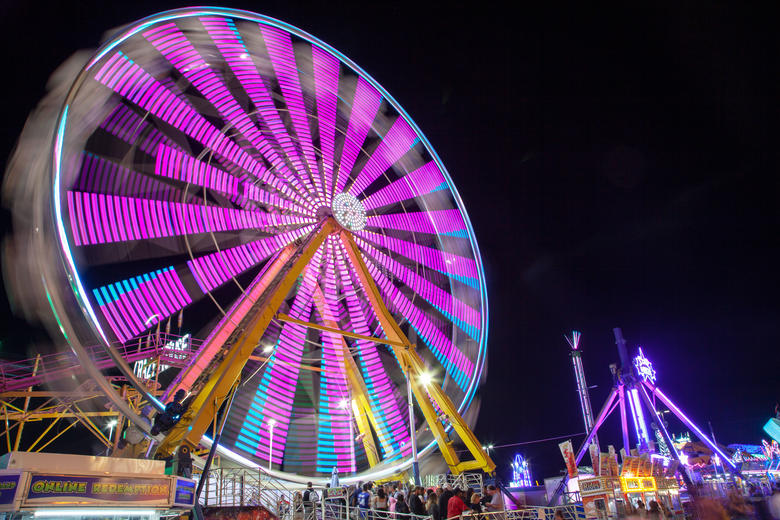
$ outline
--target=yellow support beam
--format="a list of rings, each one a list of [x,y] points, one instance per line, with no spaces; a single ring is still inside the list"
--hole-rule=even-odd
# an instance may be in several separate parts
[[[427,385],[424,389],[419,382],[425,370],[424,363],[385,305],[380,292],[369,272],[361,253],[350,232],[342,229],[340,236],[348,256],[363,287],[366,295],[386,335],[390,339],[403,344],[403,347],[391,346],[406,375],[419,406],[435,438],[443,456],[453,473],[458,474],[469,469],[481,468],[488,473],[495,471],[495,464],[483,448],[481,444],[461,416],[447,395],[435,384]],[[473,457],[473,461],[461,461],[447,437],[444,429],[430,401],[436,402],[448,419]]]
[[[316,330],[338,334],[338,335],[354,339],[368,341],[381,344],[387,344],[393,346],[404,347],[405,345],[401,342],[392,340],[385,338],[380,338],[358,334],[353,332],[341,330],[338,326],[329,326],[308,322],[294,318],[280,312],[277,317],[280,321],[292,323]]]
[[[333,218],[327,218],[316,233],[312,233],[300,247],[290,244],[279,256],[271,267],[267,271],[278,273],[269,282],[267,290],[263,292],[251,317],[243,328],[243,332],[209,375],[178,423],[171,429],[157,449],[155,456],[160,459],[172,455],[179,446],[187,446],[194,451],[235,383],[273,318],[295,284],[297,280],[327,236],[341,229]]]

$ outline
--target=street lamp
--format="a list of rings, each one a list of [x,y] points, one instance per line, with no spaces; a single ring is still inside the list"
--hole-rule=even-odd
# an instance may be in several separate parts
[[[339,403],[339,408],[345,410],[348,415],[349,431],[349,437],[351,461],[350,462],[351,470],[355,471],[356,462],[355,459],[355,438],[353,420],[353,414],[351,409],[352,400],[342,399]]]
[[[271,471],[272,467],[273,435],[274,431],[274,427],[276,424],[276,419],[269,419],[268,423],[269,429],[269,452],[268,469]]]
[[[117,424],[117,419],[111,419],[107,424],[108,429],[109,427],[109,433],[108,437],[109,443],[110,445],[112,443],[113,431]],[[110,447],[107,448],[107,453],[110,453]]]

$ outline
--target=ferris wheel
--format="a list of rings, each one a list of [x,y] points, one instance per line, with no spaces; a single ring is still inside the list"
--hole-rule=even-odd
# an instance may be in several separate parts
[[[450,429],[465,437],[463,416],[476,393],[486,360],[488,310],[483,269],[475,236],[456,188],[428,140],[400,105],[369,75],[337,50],[295,27],[258,14],[219,8],[191,8],[165,12],[132,24],[100,48],[83,69],[69,93],[56,126],[52,177],[54,216],[61,257],[87,322],[106,345],[133,342],[171,318],[204,342],[193,364],[181,371],[168,390],[233,397],[221,443],[236,459],[294,476],[323,476],[336,467],[342,475],[372,476],[391,468],[408,468],[414,451],[446,446]],[[194,407],[210,418],[189,417],[193,424],[212,419],[219,406],[208,408],[205,398]],[[406,389],[413,389],[418,407],[409,414]],[[181,432],[162,444],[172,448],[188,434]]]

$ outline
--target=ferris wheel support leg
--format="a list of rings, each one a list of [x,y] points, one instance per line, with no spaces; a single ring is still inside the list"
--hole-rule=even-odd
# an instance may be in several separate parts
[[[216,367],[211,371],[182,418],[173,426],[157,449],[155,456],[159,458],[165,458],[173,454],[179,446],[185,445],[194,450],[229,394],[231,389],[240,376],[244,366],[255,349],[271,321],[295,284],[298,278],[328,235],[341,229],[335,221],[330,217],[298,247],[290,258],[285,261],[286,256],[276,260],[284,263],[260,299],[250,321],[240,327],[240,333],[233,337],[234,341],[223,358],[217,362]]]
[[[384,303],[379,290],[369,272],[361,253],[350,232],[342,229],[340,236],[348,256],[364,289],[370,303],[384,332],[391,341],[403,343],[402,347],[390,345],[407,377],[416,400],[437,442],[443,457],[453,473],[458,474],[468,470],[481,469],[488,473],[495,471],[495,465],[474,434],[460,415],[457,409],[447,395],[435,384],[421,386],[421,376],[425,371],[425,366],[414,346],[403,332]],[[446,434],[445,430],[433,406],[434,401],[447,417],[475,460],[461,462]]]

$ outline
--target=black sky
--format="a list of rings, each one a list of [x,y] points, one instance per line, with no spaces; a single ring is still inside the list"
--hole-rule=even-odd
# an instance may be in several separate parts
[[[566,4],[524,5],[509,12],[484,2],[465,6],[419,2],[319,2],[312,4],[276,1],[215,4],[247,9],[282,19],[330,43],[364,68],[398,100],[422,128],[448,168],[472,220],[485,265],[490,303],[489,370],[476,434],[497,445],[583,431],[564,334],[574,328],[582,331],[585,365],[597,409],[610,387],[608,364],[617,358],[611,328],[621,326],[631,348],[640,343],[658,368],[660,385],[696,420],[711,421],[719,442],[756,442],[780,392],[778,329],[780,278],[778,148],[780,114],[776,18],[771,7],[693,4],[576,10]],[[4,70],[0,157],[5,162],[30,110],[44,94],[47,77],[75,50],[96,46],[105,30],[183,3],[168,2],[2,2],[0,12]],[[1,307],[5,356],[28,349],[34,331],[10,317],[6,300]],[[563,465],[554,442],[523,448],[540,474],[555,472]],[[514,449],[501,449],[496,454],[503,475]],[[618,442],[617,424],[611,424],[601,441]],[[3,234],[10,229],[8,213],[3,211]]]

